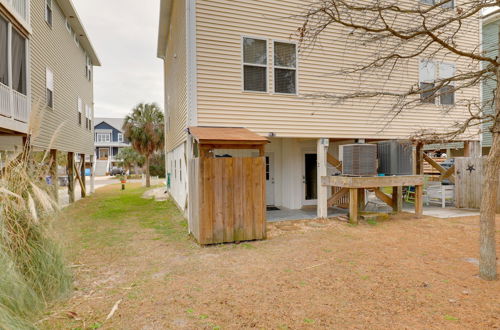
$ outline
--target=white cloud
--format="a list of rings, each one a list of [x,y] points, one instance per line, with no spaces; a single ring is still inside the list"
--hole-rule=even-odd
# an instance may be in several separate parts
[[[163,107],[163,80],[162,61],[156,58],[157,34],[159,14],[159,0],[136,1],[128,0],[73,0],[74,4],[102,63],[102,67],[96,67],[94,71],[94,91],[95,117],[124,117],[138,102],[155,102]]]

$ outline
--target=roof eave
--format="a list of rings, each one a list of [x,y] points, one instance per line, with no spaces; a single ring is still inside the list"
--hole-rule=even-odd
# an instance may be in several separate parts
[[[160,10],[159,25],[158,35],[157,52],[157,57],[163,59],[164,59],[166,52],[167,47],[170,28],[169,29],[171,18],[172,4],[173,0],[161,0]]]
[[[91,59],[93,66],[101,66],[101,63],[97,55],[88,35],[76,10],[71,0],[57,0],[60,8],[67,17],[72,17],[70,23],[72,27],[75,32],[79,37],[79,41],[82,47],[87,53]]]

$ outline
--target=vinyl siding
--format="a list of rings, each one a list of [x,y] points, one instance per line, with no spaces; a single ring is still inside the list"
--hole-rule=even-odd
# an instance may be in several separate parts
[[[93,131],[85,129],[85,106],[82,110],[82,125],[78,125],[78,96],[82,99],[83,103],[93,108],[93,84],[85,78],[85,54],[82,48],[77,46],[72,35],[66,30],[65,18],[56,1],[52,1],[53,5],[53,21],[52,28],[45,22],[45,0],[31,0],[31,21],[33,32],[31,39],[31,87],[33,108],[39,106],[43,114],[40,134],[33,142],[34,146],[45,149],[49,147],[60,151],[80,153],[91,155],[94,151]],[[54,105],[53,109],[46,107],[46,68],[50,69],[54,76]],[[54,143],[51,145],[52,136],[56,136]],[[61,129],[55,134],[61,124]]]
[[[242,92],[242,51],[241,41],[243,36],[266,38],[268,42],[268,88],[273,89],[273,40],[285,41],[294,35],[303,22],[293,16],[304,12],[305,1],[298,0],[279,1],[275,0],[246,1],[241,0],[197,0],[196,14],[197,42],[197,78],[198,126],[234,126],[245,127],[261,134],[275,133],[277,137],[382,138],[406,138],[418,129],[430,129],[441,130],[457,121],[462,121],[467,115],[465,107],[459,107],[447,113],[443,107],[432,105],[406,111],[387,124],[391,116],[387,114],[394,103],[393,99],[364,99],[335,104],[306,96],[320,92],[340,95],[355,91],[364,91],[382,88],[387,91],[403,91],[419,81],[419,59],[414,59],[396,69],[390,80],[386,81],[387,72],[376,72],[370,75],[351,77],[330,74],[338,70],[350,68],[354,63],[364,62],[370,54],[357,40],[347,39],[340,29],[329,29],[325,31],[315,48],[306,50],[300,57],[298,64],[298,83],[299,95],[288,95],[246,92]],[[479,42],[479,21],[475,19],[468,22],[467,32],[460,35],[459,45],[465,49],[473,49]],[[479,99],[479,87],[457,92],[457,99]],[[469,63],[457,63],[457,69],[464,68]]]
[[[174,0],[172,10],[171,24],[167,49],[164,64],[165,86],[165,105],[166,123],[165,127],[166,133],[166,152],[174,151],[186,138],[187,118],[187,75],[186,58],[187,54],[186,47],[186,7],[185,0]]]
[[[495,51],[498,55],[498,40],[499,26],[500,22],[498,20],[483,26],[483,49],[487,54],[491,56]],[[494,108],[491,104],[487,104],[494,99],[494,92],[496,88],[496,79],[492,79],[487,80],[483,83],[483,87],[482,94],[483,100],[487,105],[484,110],[485,113],[494,114]],[[484,147],[492,147],[492,134],[491,132],[492,122],[483,124],[483,139],[482,143]]]

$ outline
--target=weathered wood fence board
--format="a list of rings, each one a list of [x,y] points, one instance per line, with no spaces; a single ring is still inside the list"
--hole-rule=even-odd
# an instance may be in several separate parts
[[[486,157],[481,158],[459,157],[455,159],[455,175],[456,179],[455,186],[455,203],[457,208],[473,208],[477,209],[480,208],[481,200],[483,192],[484,178],[483,174],[484,172],[484,167],[486,163]],[[500,190],[499,188],[497,204],[497,212],[500,212]]]
[[[192,160],[190,170],[193,178],[198,178],[190,182],[190,194],[194,194],[191,199],[191,206],[189,210],[190,218],[190,228],[191,232],[201,245],[231,242],[264,239],[266,235],[265,175],[264,167],[265,163],[264,157],[255,157],[253,158],[200,158]]]

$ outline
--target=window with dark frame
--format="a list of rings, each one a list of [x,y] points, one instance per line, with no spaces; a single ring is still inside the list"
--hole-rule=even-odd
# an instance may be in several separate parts
[[[27,95],[27,72],[26,49],[26,39],[16,30],[12,29],[11,51],[12,61],[12,88],[16,91],[24,95]]]
[[[81,127],[82,123],[82,112],[83,106],[82,99],[80,98],[78,98],[78,105],[77,103],[78,111],[78,123]]]
[[[243,78],[244,82],[243,85],[244,91],[267,92],[267,41],[265,40],[249,38],[243,38]]]
[[[48,24],[52,27],[53,18],[52,1],[53,0],[46,0],[45,13],[45,19]]]
[[[443,86],[436,90],[436,82],[442,82],[447,79],[452,78],[455,74],[455,64],[451,63],[439,62],[440,63],[428,60],[422,60],[420,63],[419,73],[420,77],[419,85],[421,90],[421,102],[423,103],[436,104],[436,99],[439,105],[455,105],[455,90],[453,82],[445,82]]]
[[[274,89],[275,93],[292,94],[296,94],[297,90],[296,82],[297,70],[297,54],[296,45],[291,43],[274,42]]]

